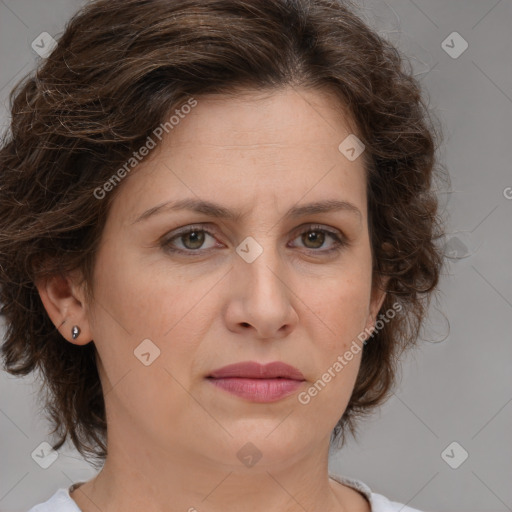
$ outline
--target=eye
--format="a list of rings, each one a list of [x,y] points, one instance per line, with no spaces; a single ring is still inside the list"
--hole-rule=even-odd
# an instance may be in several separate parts
[[[328,229],[318,225],[310,225],[307,229],[302,231],[295,239],[295,240],[299,239],[309,251],[323,253],[330,253],[334,251],[339,251],[343,247],[347,245],[347,243],[341,233]],[[329,238],[333,241],[330,248],[325,249],[321,249]]]
[[[163,245],[167,251],[171,252],[186,253],[196,252],[204,246],[205,240],[208,236],[213,238],[213,234],[202,226],[188,226],[170,238],[164,241]],[[181,242],[182,247],[174,247],[173,245],[176,241]],[[213,248],[215,245],[206,248],[206,250]]]
[[[172,253],[179,253],[191,256],[198,255],[220,246],[214,243],[207,247],[203,247],[208,236],[215,240],[214,233],[207,229],[202,225],[192,225],[186,227],[174,234],[174,236],[165,239],[161,244],[166,251]],[[303,228],[293,240],[300,240],[308,251],[312,253],[326,254],[341,250],[347,243],[342,234],[318,225],[309,225],[306,230]],[[330,238],[331,242],[330,247],[326,249],[322,249]]]

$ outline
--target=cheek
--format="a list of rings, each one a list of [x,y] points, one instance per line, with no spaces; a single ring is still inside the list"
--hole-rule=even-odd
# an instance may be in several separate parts
[[[150,266],[137,264],[128,256],[121,259],[105,252],[99,257],[95,279],[95,299],[93,303],[93,336],[101,361],[100,371],[105,392],[112,404],[110,409],[129,416],[135,425],[143,418],[162,418],[164,423],[171,420],[166,413],[186,408],[190,399],[183,387],[187,388],[189,384],[190,362],[194,360],[194,354],[204,326],[205,310],[199,303],[204,291],[203,287],[191,289],[189,283],[182,281],[175,272],[169,272],[166,279],[152,272]],[[142,354],[149,352],[150,365],[144,365]],[[158,422],[152,420],[147,428],[152,429]],[[145,347],[144,352],[138,347]]]
[[[339,275],[317,285],[313,294],[303,292],[305,305],[314,313],[311,320],[311,340],[322,340],[324,350],[328,353],[342,350],[344,346],[350,345],[351,341],[364,331],[369,313],[371,294],[371,278],[369,270],[362,266],[351,266],[350,270],[340,273]]]
[[[337,323],[338,332],[342,332],[344,340],[351,339],[359,334],[365,325],[369,311],[370,295],[370,282],[359,282],[355,280],[349,279],[340,286],[337,293],[333,291],[334,302],[335,306],[331,310],[333,321]]]
[[[313,343],[310,357],[317,371],[312,383],[299,398],[299,402],[309,407],[307,414],[314,418],[325,414],[325,421],[334,425],[342,415],[349,401],[359,370],[363,348],[361,335],[364,331],[369,309],[370,287],[358,279],[346,278],[337,281],[332,288],[317,296],[314,310],[320,312],[321,321],[314,316],[311,317],[309,336]]]
[[[126,333],[130,333],[133,338],[148,337],[162,338],[178,322],[185,317],[188,310],[200,300],[199,291],[184,280],[174,268],[170,267],[167,272],[157,271],[154,265],[143,260],[132,250],[113,250],[114,243],[110,243],[108,248],[99,254],[95,277],[96,287],[95,296],[99,305],[108,305],[103,311],[117,327]]]
[[[99,256],[95,278],[95,299],[93,303],[93,336],[109,379],[114,382],[123,377],[129,369],[139,369],[141,362],[135,357],[139,347],[148,345],[158,356],[157,364],[166,368],[179,379],[188,379],[187,370],[201,339],[205,337],[219,302],[215,302],[215,290],[205,296],[206,292],[214,287],[220,275],[209,275],[196,279],[186,278],[172,266],[163,273],[161,268],[138,260],[137,256],[125,251],[122,259],[118,255],[121,251],[103,251]],[[143,341],[150,339],[152,344]]]

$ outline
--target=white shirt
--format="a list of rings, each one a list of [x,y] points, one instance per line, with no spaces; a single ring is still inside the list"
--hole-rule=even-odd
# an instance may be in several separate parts
[[[372,492],[370,488],[364,483],[358,480],[330,473],[331,478],[360,492],[367,498],[371,506],[371,512],[420,512],[419,510],[409,507],[397,502],[393,502],[382,495]],[[67,488],[59,488],[47,501],[34,506],[27,512],[82,512],[70,495],[73,488],[79,486],[82,482],[77,482]]]

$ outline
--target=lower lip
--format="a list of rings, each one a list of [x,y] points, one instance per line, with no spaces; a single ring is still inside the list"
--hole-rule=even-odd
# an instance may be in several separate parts
[[[238,378],[208,378],[215,385],[235,395],[255,402],[259,402],[263,403],[277,401],[295,392],[301,385],[303,381],[292,380],[283,378],[277,379],[260,379]]]

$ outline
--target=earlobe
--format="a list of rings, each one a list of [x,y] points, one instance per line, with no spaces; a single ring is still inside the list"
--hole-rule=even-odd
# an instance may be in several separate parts
[[[383,304],[387,294],[387,285],[389,281],[389,277],[379,277],[373,287],[371,297],[370,312],[367,327],[369,328],[374,327],[377,320],[377,316]]]
[[[378,290],[378,293],[376,297],[374,302],[372,304],[372,312],[371,310],[372,317],[376,318],[382,306],[387,294],[385,290]]]
[[[78,296],[69,278],[61,275],[57,275],[35,283],[39,293],[42,302],[49,317],[64,338],[70,342],[79,345],[84,345],[90,342],[92,339],[84,301],[82,296]]]

